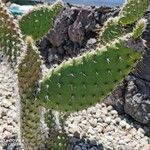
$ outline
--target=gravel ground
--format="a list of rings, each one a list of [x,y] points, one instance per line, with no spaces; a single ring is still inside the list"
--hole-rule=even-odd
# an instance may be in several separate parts
[[[14,140],[14,141],[10,143],[14,143],[18,141],[15,141],[20,139],[20,103],[19,105],[20,101],[18,91],[17,75],[16,74],[11,68],[8,63],[7,60],[0,58],[0,145],[6,145],[8,144],[10,140]]]
[[[98,104],[85,110],[73,113],[70,114],[65,123],[65,130],[68,135],[72,137],[70,140],[72,146],[72,150],[102,150],[100,149],[107,150],[150,150],[150,139],[148,136],[150,132],[150,127],[143,126],[139,124],[127,116],[125,115],[119,115],[117,111],[111,106],[107,106],[103,104]],[[20,100],[18,94],[17,76],[15,72],[11,69],[6,60],[2,60],[0,63],[1,72],[0,70],[0,144],[1,144],[16,143],[11,141],[20,139],[20,120],[19,116],[20,112],[20,103],[19,105]],[[6,150],[9,150],[8,145]],[[6,142],[4,143],[4,139]],[[22,149],[17,149],[20,150]]]
[[[123,115],[119,115],[117,111],[113,109],[112,105],[107,107],[105,104],[101,103],[103,104],[96,104],[96,105],[85,110],[73,113],[69,116],[65,123],[65,129],[68,134],[72,137],[71,142],[73,146],[73,150],[102,150],[100,149],[109,150],[150,150],[150,139],[147,135],[150,131],[150,127],[143,126],[132,120],[129,116]]]

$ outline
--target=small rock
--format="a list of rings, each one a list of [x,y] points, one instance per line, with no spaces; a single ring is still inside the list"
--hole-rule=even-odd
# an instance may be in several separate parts
[[[121,120],[119,124],[122,128],[126,127],[126,123],[123,119],[122,122]]]
[[[96,39],[92,38],[87,41],[87,45],[92,45],[96,43],[98,41]]]
[[[111,122],[111,118],[110,117],[106,117],[105,122],[108,124],[112,123]]]
[[[115,110],[111,110],[110,113],[113,115],[117,116],[118,114],[119,113]]]
[[[111,105],[107,107],[108,112],[109,111],[113,110],[113,107]]]

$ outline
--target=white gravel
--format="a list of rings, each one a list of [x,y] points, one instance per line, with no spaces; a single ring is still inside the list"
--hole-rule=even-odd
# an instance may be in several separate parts
[[[13,71],[9,65],[9,64],[5,58],[2,59],[4,60],[0,60],[0,145],[4,144],[4,145],[7,143],[4,143],[10,139],[17,139],[17,141],[20,140],[20,99],[18,91],[18,89],[17,74]]]
[[[104,149],[109,150],[150,150],[150,138],[145,134],[150,131],[150,127],[145,127],[140,125],[127,116],[122,116],[118,115],[117,111],[113,109],[112,105],[107,107],[105,104],[98,104],[93,107],[91,107],[86,110],[81,111],[70,114],[65,123],[65,127],[64,127],[66,131],[71,137],[75,135],[75,139],[72,139],[72,143],[74,143],[74,150],[87,150],[85,149],[94,150]],[[82,142],[79,139],[85,138],[84,139],[92,142],[94,141],[96,142],[95,146],[91,147],[91,143],[87,144],[89,142]],[[79,137],[77,139],[76,136],[77,132]]]
[[[116,110],[114,110],[112,106],[107,106],[103,104],[97,104],[85,110],[77,112],[71,113],[65,122],[64,128],[68,135],[72,137],[74,134],[74,138],[71,138],[73,146],[73,150],[102,150],[100,149],[107,150],[150,150],[150,138],[146,134],[150,131],[150,127],[143,126],[132,120],[126,115],[120,116]],[[17,140],[20,140],[20,100],[18,90],[17,76],[15,72],[10,67],[6,60],[0,62],[0,150],[3,143],[4,145],[3,141],[12,138],[17,137]]]

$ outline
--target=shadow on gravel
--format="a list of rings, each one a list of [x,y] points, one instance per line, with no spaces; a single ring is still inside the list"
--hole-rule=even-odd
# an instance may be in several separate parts
[[[91,140],[87,139],[87,140],[84,138],[80,138],[80,134],[76,132],[75,132],[73,137],[70,137],[69,140],[69,146],[68,150],[104,150],[104,148],[102,144],[98,144],[95,140]]]

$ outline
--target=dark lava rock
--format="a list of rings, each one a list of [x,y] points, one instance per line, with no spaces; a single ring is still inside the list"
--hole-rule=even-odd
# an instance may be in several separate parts
[[[59,17],[55,20],[53,29],[51,30],[50,31],[47,36],[49,41],[50,41],[55,48],[55,46],[58,47],[64,43],[66,39],[67,41],[68,37],[68,28],[69,26],[75,18],[78,13],[78,9],[72,9],[68,7],[67,7]]]
[[[125,88],[125,83],[126,82],[122,83],[118,86],[116,90],[107,97],[104,99],[104,101],[106,105],[110,105],[114,107],[118,112],[119,114],[123,114],[124,112],[124,102]]]
[[[115,9],[108,7],[101,7],[97,8],[89,6],[84,7],[82,6],[74,6],[69,4],[65,6],[65,7],[61,14],[55,19],[54,24],[52,28],[46,36],[37,44],[42,55],[45,61],[46,65],[49,65],[54,62],[59,63],[65,59],[63,58],[74,57],[76,56],[85,50],[82,49],[86,48],[87,42],[88,40],[92,38],[96,39],[98,36],[100,27],[101,27],[104,22],[104,16],[103,18],[104,14],[106,19],[112,15],[110,14],[114,15],[115,11],[119,9]],[[55,60],[56,56],[57,54],[57,60]],[[93,48],[94,44],[92,44]]]
[[[91,140],[93,141],[78,138],[74,137],[71,137],[69,142],[70,148],[69,146],[69,150],[103,150],[104,148],[102,144],[98,144],[95,140]]]
[[[138,64],[134,73],[136,76],[140,78],[149,82],[150,82],[150,12],[147,12],[145,16],[145,17],[148,21],[147,22],[147,26],[145,30],[142,35],[142,37],[146,42],[147,49],[146,50],[145,54],[144,54],[142,59]]]
[[[144,55],[143,56],[142,60],[138,63],[136,68],[134,72],[135,76],[137,76],[137,77],[149,82],[150,82],[150,48],[147,48]]]
[[[69,27],[68,32],[71,42],[72,41],[76,43],[79,43],[81,45],[84,39],[85,33],[85,32],[84,28],[81,22],[77,23],[79,22],[75,22],[74,24]]]
[[[86,32],[91,31],[95,28],[96,22],[94,13],[95,13],[93,9],[90,7],[84,7],[86,8],[81,8],[80,12],[78,14],[77,18],[73,24],[69,26],[68,33],[69,37],[71,40],[71,41],[79,43],[81,45],[85,37],[84,37],[86,33]]]
[[[124,108],[125,112],[131,116],[136,120],[144,124],[150,125],[150,83],[142,82],[144,81],[133,76],[131,76],[128,78],[128,82],[127,89],[125,95],[125,101]]]

